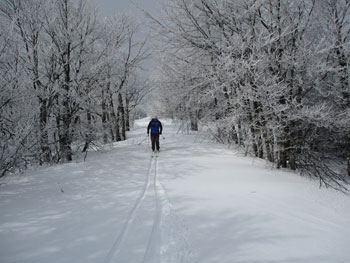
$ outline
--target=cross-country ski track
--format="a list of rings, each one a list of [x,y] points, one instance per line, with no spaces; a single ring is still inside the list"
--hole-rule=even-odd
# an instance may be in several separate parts
[[[154,208],[154,214],[153,219],[151,218],[152,225],[148,240],[145,244],[145,250],[142,262],[159,262],[160,254],[159,248],[160,240],[160,229],[161,208],[159,192],[164,193],[164,190],[158,181],[158,156],[150,157],[150,161],[144,185],[139,196],[129,214],[124,224],[121,232],[109,252],[105,260],[105,263],[116,262],[124,262],[128,260],[126,254],[126,259],[122,261],[119,256],[120,250],[127,250],[128,248],[124,246],[127,238],[133,236],[130,234],[135,226],[135,219],[145,200],[147,194],[151,196],[149,198]],[[157,189],[161,187],[161,190]]]
[[[85,263],[267,263],[350,263],[350,197],[331,189],[319,188],[319,183],[286,170],[276,170],[264,160],[244,156],[240,151],[207,141],[203,136],[178,133],[178,127],[171,121],[163,120],[164,133],[161,137],[161,151],[159,156],[151,156],[149,140],[146,136],[146,128],[150,118],[136,122],[126,141],[107,145],[103,151],[89,153],[85,162],[80,160],[67,164],[32,169],[20,174],[5,178],[0,186],[0,263],[62,263],[66,262]]]

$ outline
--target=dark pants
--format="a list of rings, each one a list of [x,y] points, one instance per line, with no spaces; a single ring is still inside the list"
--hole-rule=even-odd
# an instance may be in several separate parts
[[[151,134],[152,149],[154,152],[156,148],[159,152],[160,147],[159,146],[159,134]]]

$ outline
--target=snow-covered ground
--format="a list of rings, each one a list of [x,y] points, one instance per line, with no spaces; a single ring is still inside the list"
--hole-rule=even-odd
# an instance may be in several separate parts
[[[231,149],[206,142],[198,142],[197,136],[179,134],[170,120],[164,123],[164,136],[161,140],[161,152],[158,158],[151,158],[146,132],[148,118],[137,122],[127,141],[112,145],[102,153],[90,153],[86,161],[32,170],[23,175],[8,178],[0,185],[0,263],[59,263],[63,262],[82,263],[140,263],[144,262],[181,263],[314,263],[350,263],[350,198],[331,189],[320,189],[318,183],[289,172],[272,169],[265,161],[245,157]]]

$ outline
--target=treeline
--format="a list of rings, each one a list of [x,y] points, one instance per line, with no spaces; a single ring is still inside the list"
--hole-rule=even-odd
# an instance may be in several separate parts
[[[209,127],[218,141],[227,144],[237,144],[256,157],[267,159],[278,167],[286,167],[320,179],[320,183],[344,190],[349,171],[350,140],[350,0],[297,0],[293,1],[283,0],[172,0],[164,5],[163,19],[152,19],[154,29],[158,40],[162,77],[160,85],[168,114],[182,120],[188,121],[192,129],[198,129],[198,125]]]
[[[105,18],[98,15],[95,9],[83,0],[74,1],[66,0],[2,0],[0,4],[0,126],[0,178],[15,168],[19,168],[35,163],[40,164],[64,161],[71,161],[75,153],[88,151],[92,143],[104,143],[123,140],[131,125],[133,112],[146,93],[149,86],[140,71],[141,62],[150,56],[145,46],[145,41],[135,34],[139,31],[139,26],[130,17],[122,15],[111,18]]]

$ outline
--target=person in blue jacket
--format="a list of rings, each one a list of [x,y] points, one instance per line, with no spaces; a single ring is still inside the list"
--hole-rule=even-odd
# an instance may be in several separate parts
[[[160,149],[159,141],[159,137],[162,133],[163,128],[161,122],[159,121],[157,116],[155,116],[150,122],[147,128],[147,134],[149,135],[150,130],[151,132],[152,149],[153,153],[155,150],[159,151]]]

